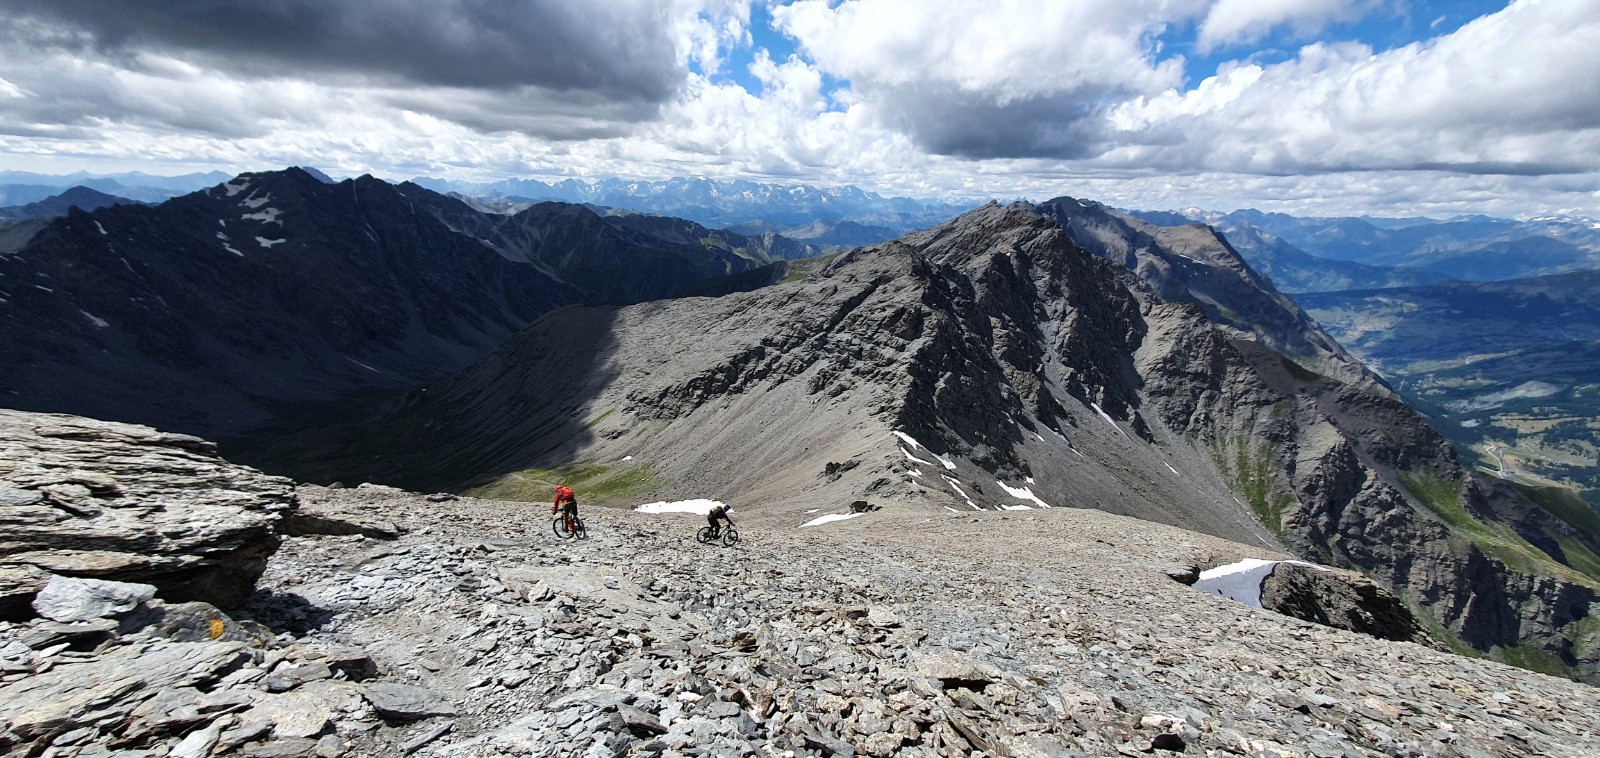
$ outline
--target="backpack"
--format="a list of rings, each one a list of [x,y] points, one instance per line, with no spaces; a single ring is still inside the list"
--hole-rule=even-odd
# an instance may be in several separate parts
[[[573,490],[565,486],[558,486],[556,490],[557,499],[562,502],[576,499],[575,498],[575,494]]]

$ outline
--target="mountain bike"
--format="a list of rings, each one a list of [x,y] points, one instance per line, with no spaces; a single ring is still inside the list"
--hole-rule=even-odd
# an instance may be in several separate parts
[[[563,539],[567,538],[586,539],[588,535],[585,524],[581,518],[574,516],[569,517],[565,514],[561,514],[554,519],[552,524],[553,530],[556,536]]]
[[[700,527],[695,539],[702,544],[714,544],[719,541],[724,546],[732,546],[738,543],[740,538],[736,529],[730,526],[721,530],[720,534],[710,526]]]

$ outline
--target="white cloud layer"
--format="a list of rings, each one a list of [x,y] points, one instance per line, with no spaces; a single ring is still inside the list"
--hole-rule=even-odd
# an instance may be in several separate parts
[[[618,30],[572,32],[577,58],[602,67],[616,44],[654,57],[648,70],[629,60],[608,71],[530,69],[484,86],[464,74],[434,77],[369,71],[371,55],[308,66],[256,50],[247,66],[137,25],[108,43],[106,22],[88,0],[72,0],[61,13],[0,11],[0,150],[8,169],[71,170],[82,168],[260,168],[302,162],[338,172],[488,178],[508,176],[750,176],[865,187],[899,194],[1012,198],[1075,194],[1137,207],[1258,207],[1304,213],[1600,212],[1600,3],[1521,0],[1445,35],[1384,52],[1337,40],[1313,42],[1279,63],[1234,62],[1204,73],[1162,46],[1183,33],[1230,51],[1269,32],[1307,34],[1374,9],[1367,0],[1082,0],[1003,0],[984,4],[947,0],[803,0],[771,10],[778,30],[792,39],[799,54],[781,59],[759,50],[746,71],[731,54],[751,44],[751,4],[745,0],[681,0],[607,5]],[[492,8],[482,1],[452,0],[454,7]]]
[[[1380,0],[1218,0],[1207,13],[1199,28],[1198,41],[1200,49],[1207,51],[1231,44],[1255,42],[1263,38],[1274,28],[1289,26],[1298,36],[1305,37],[1321,32],[1329,23],[1354,20],[1380,5]]]

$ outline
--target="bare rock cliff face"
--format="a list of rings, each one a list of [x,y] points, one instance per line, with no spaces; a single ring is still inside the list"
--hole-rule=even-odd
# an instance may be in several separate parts
[[[1484,483],[1458,465],[1451,446],[1400,400],[1307,372],[1253,343],[1232,339],[1203,328],[1203,317],[1189,308],[1167,304],[1150,308],[1153,338],[1141,348],[1139,362],[1151,408],[1172,431],[1212,447],[1219,467],[1257,514],[1294,552],[1310,560],[1362,570],[1398,592],[1467,645],[1513,661],[1525,661],[1530,652],[1554,669],[1600,683],[1592,637],[1584,636],[1600,582],[1566,565],[1566,555],[1536,547],[1548,530],[1584,538],[1553,515],[1517,501],[1517,492]]]
[[[211,442],[185,435],[161,433],[150,428],[67,416],[0,410],[0,547],[0,614],[11,617],[29,615],[28,604],[52,575],[154,584],[161,599],[172,602],[202,601],[228,609],[246,600],[280,542],[278,524],[295,506],[291,482],[221,460]]]

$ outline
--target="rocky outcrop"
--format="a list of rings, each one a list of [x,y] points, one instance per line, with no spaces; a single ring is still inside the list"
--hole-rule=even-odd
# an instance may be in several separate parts
[[[7,598],[7,615],[20,616],[52,575],[153,584],[160,598],[173,602],[195,600],[232,608],[248,598],[280,539],[277,527],[295,505],[291,482],[221,460],[211,443],[189,436],[159,432],[150,428],[67,416],[0,410],[0,582],[0,597]]]
[[[1262,581],[1260,600],[1263,608],[1304,620],[1389,640],[1427,642],[1427,635],[1410,610],[1401,600],[1365,576],[1352,571],[1332,570],[1284,562],[1277,565]]]

